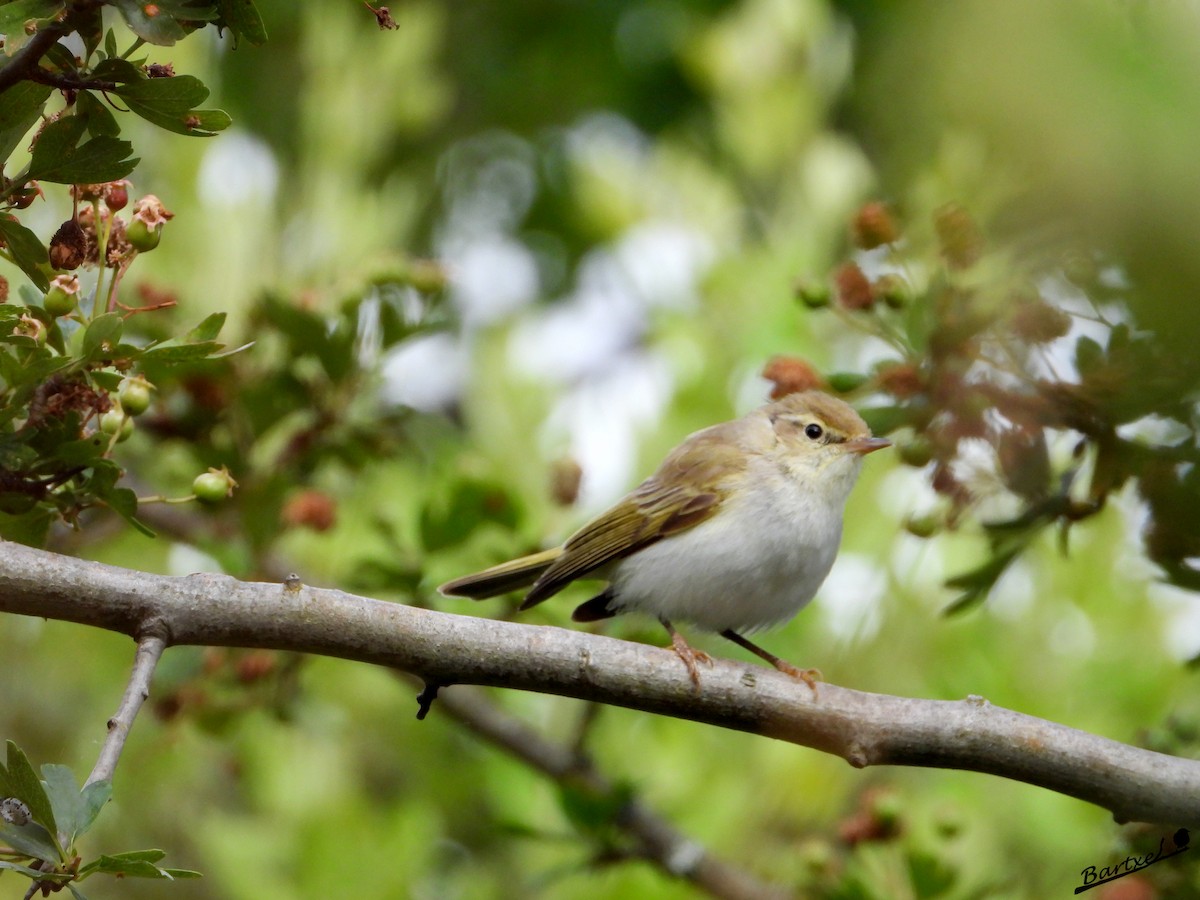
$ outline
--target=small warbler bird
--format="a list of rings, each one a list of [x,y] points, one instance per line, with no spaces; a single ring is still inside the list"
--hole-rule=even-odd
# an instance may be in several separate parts
[[[672,625],[679,620],[718,633],[815,689],[816,671],[797,668],[747,640],[742,634],[789,620],[810,601],[830,571],[840,543],[844,507],[866,454],[890,445],[890,440],[874,437],[861,417],[847,403],[816,390],[788,395],[737,419],[697,431],[670,452],[657,471],[605,512],[584,525],[561,546],[501,564],[449,582],[438,588],[445,595],[484,599],[528,586],[522,611],[547,599],[578,578],[605,579],[608,587],[573,611],[574,621],[590,622],[633,610],[654,615],[667,628],[674,649],[699,687],[698,662],[711,662],[707,655],[690,647]]]

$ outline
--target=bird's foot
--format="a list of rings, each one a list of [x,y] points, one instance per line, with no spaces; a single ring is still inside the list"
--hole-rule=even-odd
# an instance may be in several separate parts
[[[817,683],[822,677],[820,671],[814,668],[806,669],[800,669],[757,645],[731,630],[721,631],[722,636],[746,649],[772,665],[777,670],[793,678],[803,681],[812,690],[815,700],[818,696]]]
[[[684,664],[695,687],[700,689],[700,681],[698,664],[702,663],[711,667],[713,661],[711,656],[704,652],[691,647],[682,636],[669,622],[662,620],[670,635],[672,644],[672,649]]]
[[[802,669],[776,657],[771,663],[777,670],[793,678],[803,681],[813,692],[814,699],[818,698],[817,682],[823,680],[820,670],[813,668]]]

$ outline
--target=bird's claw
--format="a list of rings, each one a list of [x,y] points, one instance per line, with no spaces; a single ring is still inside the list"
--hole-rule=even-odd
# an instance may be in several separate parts
[[[823,680],[821,672],[815,668],[801,669],[781,659],[774,659],[773,664],[777,670],[791,677],[803,681],[812,691],[815,700],[818,696],[817,682]]]
[[[711,656],[704,652],[691,647],[678,632],[672,632],[671,637],[673,650],[684,664],[695,687],[700,689],[700,680],[698,664],[702,663],[711,667],[713,661]]]

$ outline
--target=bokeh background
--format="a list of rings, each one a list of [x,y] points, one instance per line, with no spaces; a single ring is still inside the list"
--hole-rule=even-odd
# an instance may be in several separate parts
[[[796,301],[797,279],[823,279],[852,249],[847,226],[865,201],[888,200],[914,246],[928,240],[934,209],[960,203],[1019,255],[1082,245],[1119,262],[1129,317],[1187,359],[1197,346],[1200,195],[1200,15],[1194,2],[885,2],[881,0],[614,0],[610,2],[419,0],[392,5],[399,30],[378,31],[369,12],[347,0],[258,0],[270,42],[234,49],[207,33],[153,55],[203,79],[236,124],[217,138],[194,141],[127,123],[143,161],[133,179],[177,213],[160,248],[139,263],[138,279],[176,292],[180,323],[227,310],[230,342],[256,338],[252,305],[268,294],[320,313],[378,272],[435,259],[450,279],[434,322],[378,356],[378,379],[359,383],[376,407],[409,414],[405,441],[354,466],[327,460],[295,485],[333,500],[337,521],[324,530],[260,521],[251,535],[211,529],[195,540],[109,531],[71,551],[124,566],[181,574],[208,568],[262,576],[265,559],[305,579],[469,615],[510,616],[512,606],[436,598],[440,581],[554,540],[625,492],[688,432],[753,408],[771,389],[759,372],[778,353],[805,359],[822,372],[863,371],[886,355],[886,345]],[[277,898],[691,897],[697,892],[642,861],[596,864],[599,845],[557,786],[437,714],[417,723],[413,688],[385,671],[336,660],[261,658],[176,647],[161,666],[156,706],[138,722],[115,780],[115,799],[89,840],[98,848],[165,847],[169,864],[203,871],[201,882],[95,885],[92,897]],[[874,454],[850,504],[841,558],[813,606],[760,642],[838,685],[940,700],[982,695],[992,702],[1126,742],[1147,743],[1196,721],[1200,607],[1195,595],[1163,584],[1141,549],[1144,509],[1131,489],[1073,532],[1066,556],[1048,533],[1011,567],[983,605],[948,619],[945,580],[986,556],[975,521],[925,541],[903,530],[909,516],[939,503],[925,471]],[[587,748],[603,771],[716,855],[808,897],[1062,897],[1087,867],[1121,861],[1144,836],[1077,800],[975,774],[918,770],[859,771],[816,751],[617,709],[589,710],[570,700],[496,692],[495,701],[553,739],[569,743],[587,719]],[[133,656],[129,640],[57,623],[8,617],[0,630],[0,735],[15,739],[34,760],[89,770]],[[129,468],[161,490],[187,484],[181,462],[136,437],[127,450]],[[1172,859],[1144,896],[1200,897],[1195,865]],[[853,840],[856,817],[879,806],[898,826],[885,840]],[[551,480],[573,461],[583,474],[574,504],[556,503]],[[662,642],[654,623],[616,620],[604,629],[615,636]],[[566,597],[526,614],[529,622],[569,625]],[[65,207],[53,196],[29,225],[49,235]],[[714,654],[739,653],[718,639],[688,634]],[[455,502],[473,511],[456,531]]]

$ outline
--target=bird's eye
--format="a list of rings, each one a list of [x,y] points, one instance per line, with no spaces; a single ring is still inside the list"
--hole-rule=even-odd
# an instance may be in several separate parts
[[[813,440],[817,440],[821,438],[824,432],[821,426],[815,423],[811,423],[805,427],[805,433],[807,437]]]

